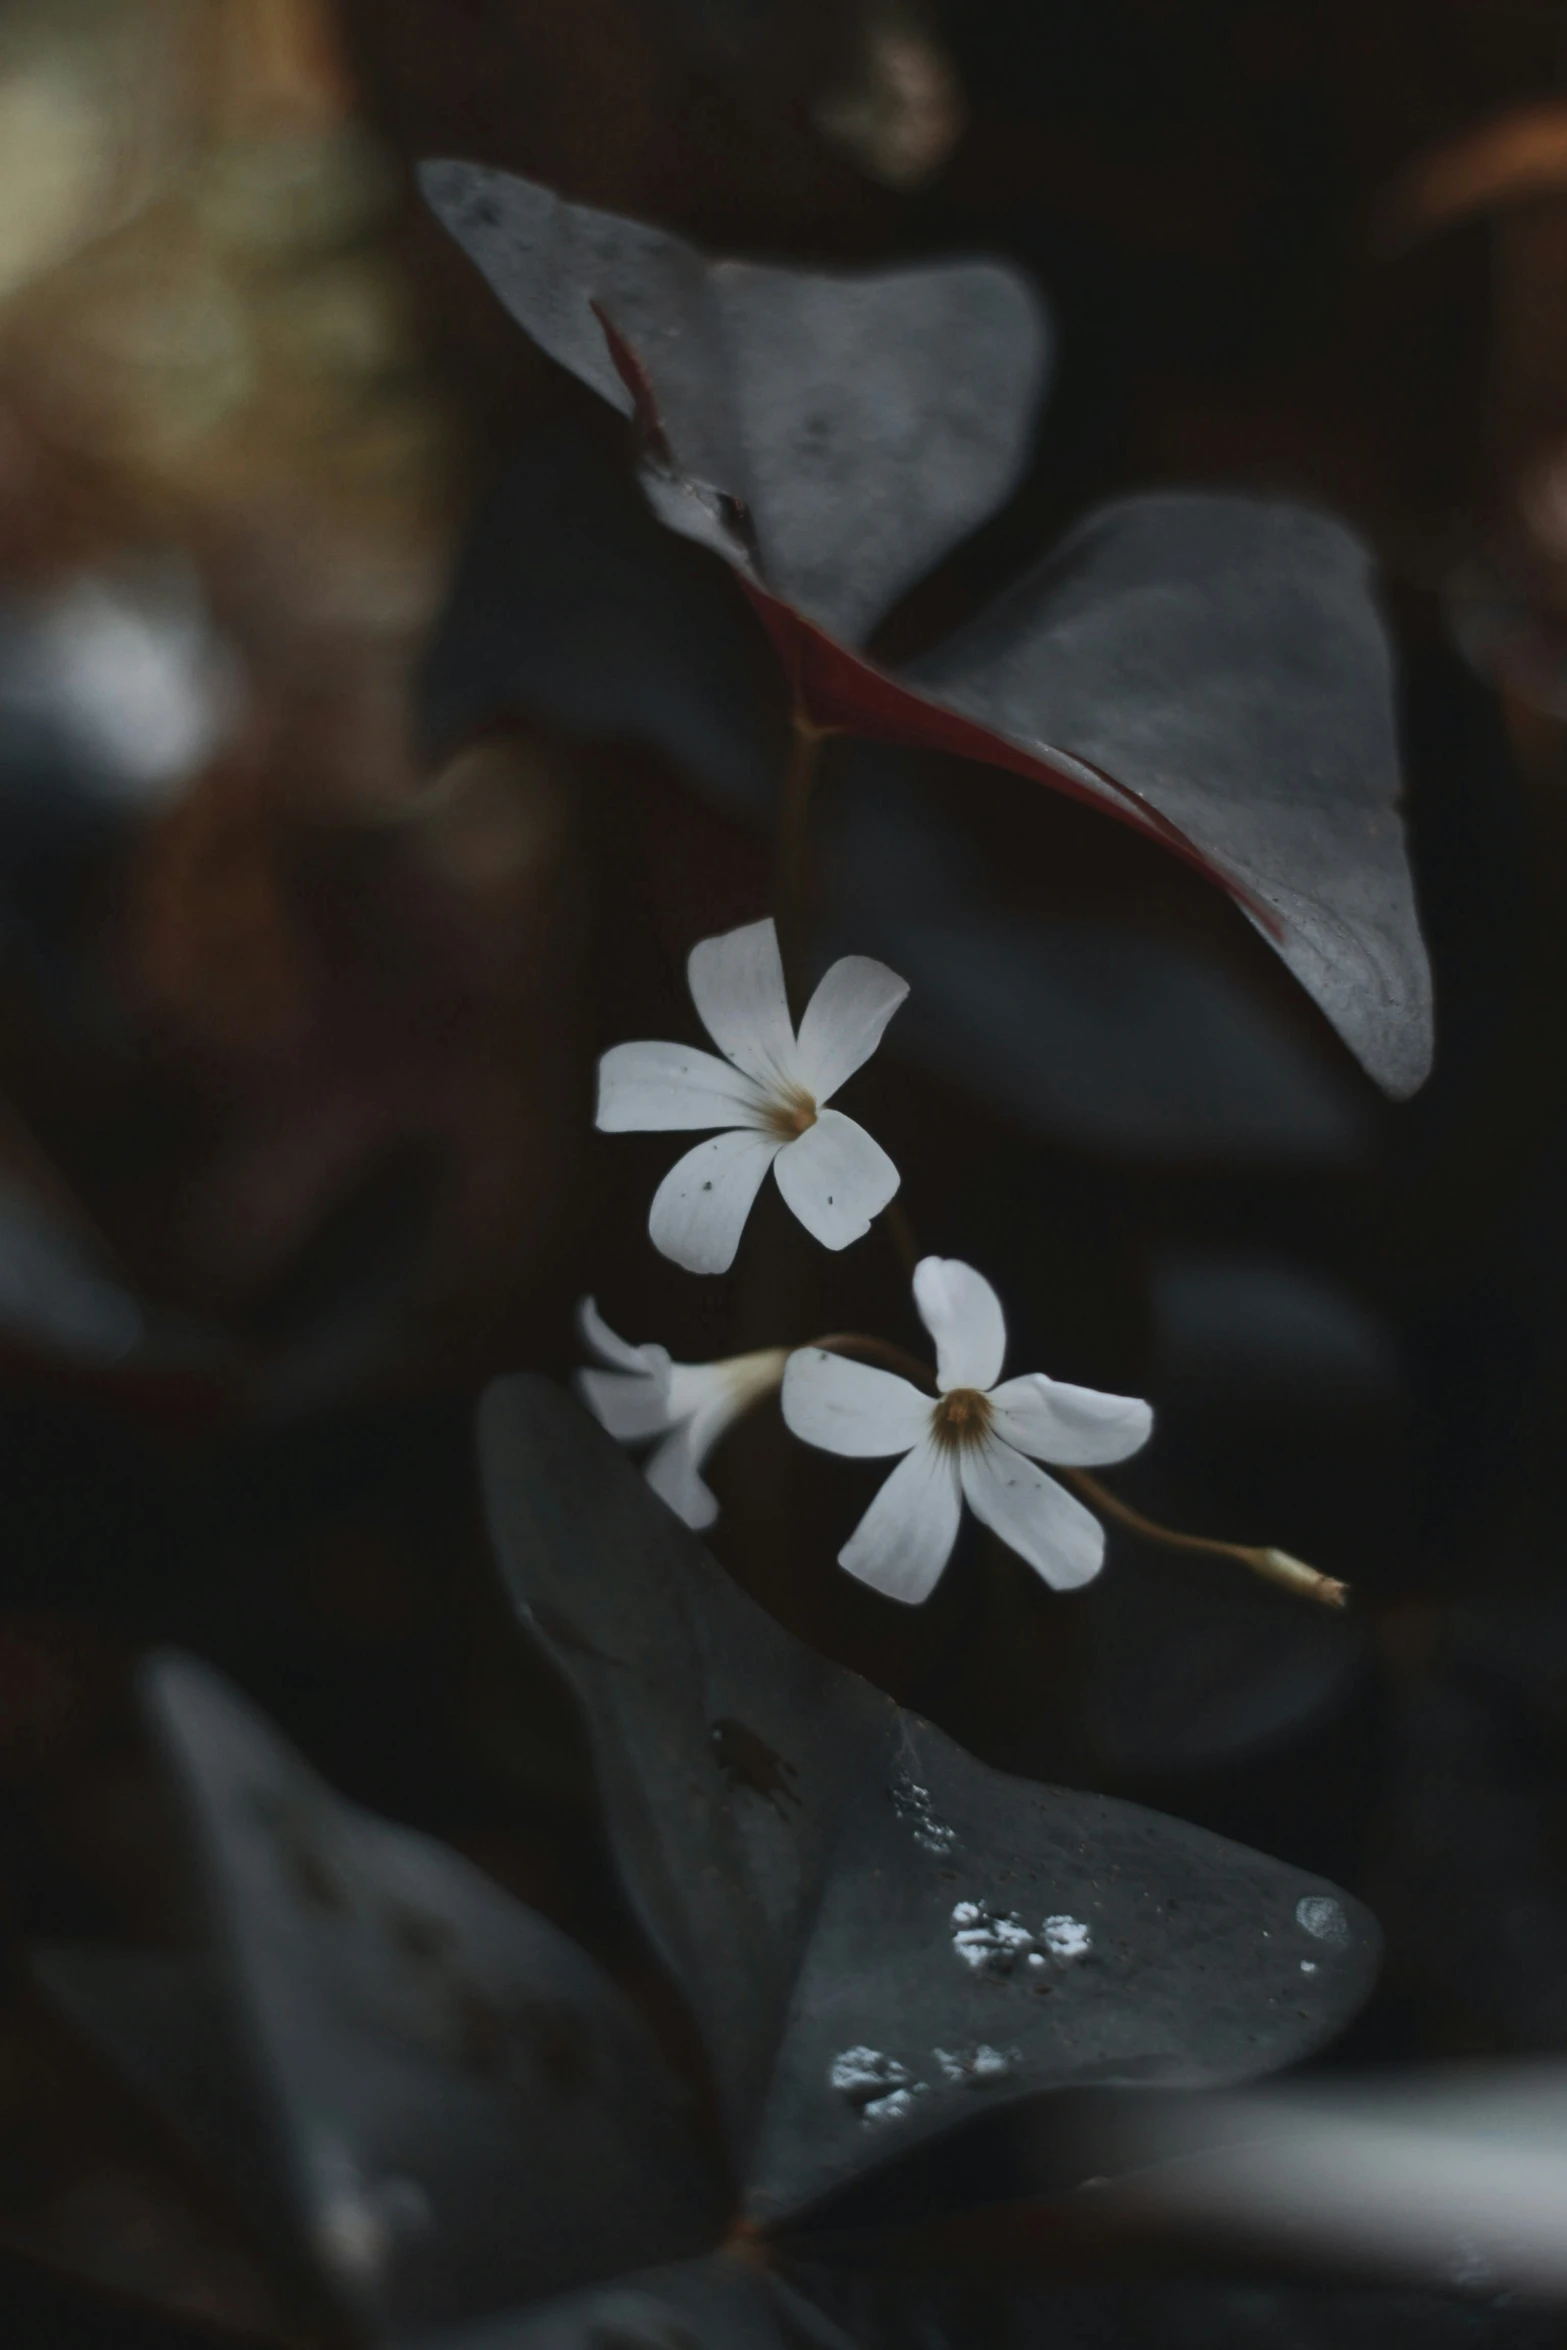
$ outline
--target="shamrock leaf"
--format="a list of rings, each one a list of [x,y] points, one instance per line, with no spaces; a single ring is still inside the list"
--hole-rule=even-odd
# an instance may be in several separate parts
[[[893,1032],[894,1049],[1044,1131],[1099,1155],[1345,1164],[1365,1150],[1367,1108],[1347,1074],[1218,959],[1120,920],[1046,915],[1009,905],[952,801],[903,751],[860,743],[835,754],[821,842],[832,952],[870,952],[910,978],[913,992]],[[725,813],[767,822],[789,750],[780,681],[728,580],[693,547],[662,528],[578,418],[532,431],[473,524],[421,677],[424,734],[436,753],[515,711],[584,738],[649,743]]]
[[[1104,807],[1126,791],[1166,822],[1176,852],[1196,848],[1375,1077],[1397,1096],[1415,1091],[1429,1069],[1429,978],[1396,810],[1400,787],[1388,649],[1361,544],[1335,520],[1282,501],[1235,495],[1170,493],[1124,500],[1100,509],[973,623],[906,673],[920,688],[1046,764],[1068,748]]]
[[[547,190],[486,167],[440,161],[422,169],[426,197],[536,341],[639,426],[644,491],[662,521],[730,561],[758,605],[806,718],[820,727],[983,759],[1031,776],[1120,818],[1226,888],[1389,1092],[1413,1092],[1430,1066],[1430,980],[1402,843],[1387,645],[1360,544],[1333,520],[1281,501],[1228,495],[1153,495],[1106,507],[953,640],[896,677],[853,650],[899,595],[1002,500],[1017,480],[1042,371],[1043,331],[1023,283],[991,263],[933,264],[889,274],[834,278],[707,258],[664,232],[563,201]]]
[[[777,2221],[897,2152],[1012,2098],[1096,2082],[1190,2086],[1237,2080],[1296,2061],[1335,2033],[1366,1992],[1376,1963],[1377,1932],[1363,1911],[1316,1880],[1187,1825],[1117,1802],[1003,1777],[863,1682],[803,1647],[745,1598],[578,1408],[541,1380],[519,1377],[491,1388],[480,1415],[491,1533],[520,1612],[582,1698],[611,1835],[634,1903],[702,2028],[752,2220]],[[1322,1946],[1298,1922],[1305,1902],[1328,1902],[1344,1935]]]
[[[644,487],[662,520],[719,552],[836,637],[859,642],[894,601],[1011,492],[1025,464],[1046,359],[1047,328],[1035,298],[1015,272],[990,262],[961,262],[835,277],[734,261],[710,262],[680,239],[639,223],[563,201],[547,189],[490,168],[437,161],[421,169],[425,196],[543,349],[626,415],[638,414],[650,447]]]
[[[253,2084],[236,2057],[220,1972],[210,1954],[175,1950],[124,1949],[90,1945],[45,1946],[32,1953],[32,1973],[52,2005],[126,2077],[143,2101],[170,2122],[219,2177],[227,2177],[247,2210],[264,2204],[268,2191],[265,2171],[253,2162],[259,2118]]]
[[[210,1929],[201,1952],[41,1953],[38,1977],[55,2004],[190,2141],[307,2291],[331,2299],[367,2338],[486,2350],[692,2342],[707,2350],[846,2350],[835,2287],[811,2282],[831,2243],[814,2218],[824,2197],[955,2124],[1045,2088],[1232,2085],[1303,2055],[1338,2028],[1366,1988],[1377,1944],[1369,1919],[1320,1881],[1134,1807],[1005,1778],[781,1630],[730,1583],[587,1415],[544,1382],[519,1378],[492,1389],[483,1414],[491,1519],[521,1611],[586,1703],[609,1833],[632,1896],[703,2034],[726,2152],[712,2151],[644,2025],[589,1957],[450,1851],[341,1801],[206,1667],[164,1657],[144,1677]]]
[[[52,1952],[40,1961],[42,1986],[211,2161],[296,2269],[306,2265],[372,2334],[413,2333],[702,2246],[716,2236],[721,2208],[679,2091],[640,2021],[585,1954],[446,1848],[364,1814],[331,1793],[230,1688],[191,1660],[157,1659],[145,1677],[149,1713],[172,1767],[213,1942],[203,1969],[177,1956]]]

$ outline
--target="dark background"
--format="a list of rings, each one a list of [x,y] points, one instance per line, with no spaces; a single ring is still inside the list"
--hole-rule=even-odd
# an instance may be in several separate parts
[[[854,1325],[917,1341],[896,1260],[875,1238],[826,1263],[765,1199],[736,1273],[698,1286],[653,1256],[642,1219],[664,1146],[593,1137],[592,1057],[621,1036],[688,1032],[682,961],[693,939],[766,909],[766,832],[703,773],[631,743],[610,683],[634,661],[645,578],[695,642],[731,648],[735,724],[766,744],[779,690],[731,586],[687,548],[645,553],[618,428],[529,348],[411,192],[420,155],[487,159],[725,249],[841,264],[979,248],[1011,257],[1049,301],[1060,357],[1032,471],[1014,501],[891,618],[886,653],[931,641],[1085,507],[1129,485],[1221,481],[1290,492],[1345,512],[1375,544],[1399,660],[1411,845],[1438,991],[1437,1072],[1413,1103],[1382,1102],[1235,912],[1151,848],[1017,778],[930,760],[902,780],[960,815],[998,912],[1063,939],[1037,1094],[1003,1100],[926,1058],[883,1054],[858,1098],[900,1166],[920,1244],[976,1262],[1006,1297],[1016,1362],[1153,1398],[1160,1432],[1123,1489],[1178,1526],[1288,1548],[1355,1586],[1345,1618],[1115,1534],[1102,1582],[1062,1600],[975,1538],[917,1617],[850,1585],[832,1558],[875,1478],[788,1447],[766,1414],[725,1445],[718,1555],[786,1621],[1007,1767],[1137,1797],[1334,1876],[1372,1901],[1390,1938],[1385,1984],[1333,2062],[1560,2049],[1567,2041],[1567,1615],[1559,1524],[1567,1327],[1567,824],[1567,503],[1567,18],[1531,0],[976,0],[925,12],[765,0],[350,0],[330,11],[225,0],[195,30],[176,10],[146,184],[0,309],[0,583],[16,629],[71,588],[177,550],[243,701],[212,750],[154,796],[94,769],[57,713],[0,690],[0,1909],[13,1961],[0,2064],[0,2243],[264,2331],[266,2289],[187,2180],[176,2210],[138,2126],[33,2013],[14,1955],[30,1936],[163,1932],[171,1897],[126,1675],[146,1646],[176,1642],[218,1662],[353,1796],[450,1839],[636,1975],[642,1964],[598,1849],[576,1725],[505,1622],[476,1523],[469,1416],[492,1372],[573,1365],[572,1305],[592,1289],[615,1328],[691,1359]],[[523,463],[567,484],[564,526],[504,534],[517,582],[567,630],[589,723],[498,706],[454,581],[464,541]],[[461,729],[431,713],[426,652],[438,640],[470,696]],[[823,792],[854,804],[855,754],[833,754]],[[1173,1028],[1170,972],[1204,976]],[[217,320],[249,359],[223,378]]]

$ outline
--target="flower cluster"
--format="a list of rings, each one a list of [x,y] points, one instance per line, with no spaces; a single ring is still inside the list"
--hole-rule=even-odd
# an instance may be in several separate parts
[[[674,1363],[662,1346],[628,1344],[608,1328],[591,1299],[581,1306],[582,1336],[601,1366],[579,1373],[579,1392],[610,1433],[627,1444],[657,1440],[644,1468],[650,1485],[692,1527],[711,1525],[718,1506],[700,1471],[721,1434],[753,1403],[780,1388],[784,1422],[805,1443],[849,1457],[901,1458],[838,1556],[845,1570],[887,1595],[912,1604],[926,1599],[952,1555],[964,1504],[1052,1586],[1069,1590],[1093,1578],[1104,1559],[1099,1521],[1038,1463],[1076,1469],[1124,1460],[1146,1443],[1153,1419],[1146,1403],[1029,1375],[1003,1380],[1006,1328],[995,1289],[969,1265],[930,1256],[914,1270],[914,1303],[937,1351],[933,1395],[894,1372],[853,1358],[875,1342],[833,1341],[695,1365]],[[770,1167],[793,1214],[822,1245],[838,1251],[863,1236],[899,1188],[898,1170],[870,1134],[828,1102],[873,1053],[908,988],[880,962],[849,956],[830,968],[794,1028],[774,924],[768,919],[700,943],[689,956],[688,981],[699,1018],[723,1058],[691,1046],[647,1041],[616,1046],[601,1060],[597,1123],[605,1132],[709,1130],[658,1185],[648,1223],[655,1247],[686,1270],[716,1275],[732,1265],[747,1217]]]

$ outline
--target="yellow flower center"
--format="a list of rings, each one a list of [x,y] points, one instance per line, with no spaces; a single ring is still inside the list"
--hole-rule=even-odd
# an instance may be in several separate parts
[[[773,1132],[786,1141],[792,1141],[807,1131],[817,1122],[818,1113],[815,1099],[801,1089],[792,1089],[788,1094],[777,1098],[768,1106],[769,1123]]]
[[[986,1435],[991,1419],[990,1399],[984,1392],[970,1388],[952,1390],[940,1398],[935,1408],[933,1423],[936,1441],[946,1449],[957,1450],[979,1444]]]

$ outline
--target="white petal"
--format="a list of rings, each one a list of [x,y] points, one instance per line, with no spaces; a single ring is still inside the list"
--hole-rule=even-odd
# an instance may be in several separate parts
[[[686,1421],[728,1402],[731,1392],[726,1363],[718,1362],[699,1364],[672,1364],[670,1378],[670,1421]]]
[[[933,1401],[896,1374],[816,1348],[804,1348],[790,1354],[780,1402],[784,1420],[795,1436],[822,1449],[850,1457],[880,1457],[913,1449],[930,1435]]]
[[[701,1365],[672,1365],[670,1377],[670,1420],[688,1419],[697,1424],[698,1432],[693,1438],[701,1458],[704,1444],[709,1447],[730,1423],[763,1397],[780,1386],[789,1350],[777,1347]]]
[[[695,1007],[711,1038],[728,1059],[773,1094],[796,1083],[797,1052],[774,923],[770,918],[698,943],[688,958],[688,980]]]
[[[690,1425],[679,1427],[651,1454],[644,1467],[645,1480],[659,1496],[688,1526],[700,1531],[714,1524],[719,1514],[719,1503],[701,1476],[698,1458],[691,1442]]]
[[[649,1215],[649,1234],[659,1251],[688,1271],[709,1274],[726,1272],[733,1261],[744,1224],[767,1170],[782,1147],[775,1136],[742,1129],[718,1135],[698,1145],[678,1161],[656,1191]]]
[[[936,1583],[952,1552],[961,1513],[959,1476],[955,1456],[928,1439],[908,1455],[889,1476],[854,1533],[838,1555],[840,1564],[850,1573],[890,1597],[915,1605],[924,1600]]]
[[[1103,1562],[1105,1540],[1101,1524],[1071,1494],[1011,1446],[992,1437],[979,1446],[965,1447],[961,1454],[963,1492],[975,1514],[1056,1589],[1073,1589],[1093,1579]]]
[[[841,1113],[830,1109],[821,1112],[812,1126],[781,1148],[775,1170],[779,1188],[792,1211],[814,1239],[830,1250],[840,1250],[860,1238],[898,1189],[900,1178],[895,1164],[864,1128]]]
[[[634,1443],[666,1432],[672,1421],[667,1386],[652,1375],[585,1369],[575,1374],[578,1393],[611,1436],[624,1443]]]
[[[695,1130],[718,1127],[762,1127],[768,1114],[759,1088],[738,1069],[698,1048],[648,1040],[611,1047],[600,1059],[596,1124],[605,1132]]]
[[[853,955],[837,961],[823,977],[803,1015],[798,1035],[797,1058],[799,1081],[820,1106],[874,1053],[891,1018],[909,993],[908,984],[878,960]]]
[[[1152,1408],[1145,1402],[1054,1381],[1041,1373],[1014,1378],[993,1389],[990,1395],[993,1431],[1004,1441],[1037,1459],[1065,1466],[1090,1466],[1122,1461],[1138,1451],[1147,1441],[1152,1429]]]
[[[938,1387],[943,1393],[959,1388],[989,1390],[999,1378],[1005,1355],[1006,1335],[1001,1306],[993,1288],[979,1273],[960,1261],[926,1257],[916,1267],[913,1284],[916,1307],[937,1348]]]
[[[578,1331],[585,1345],[607,1366],[631,1373],[646,1373],[669,1369],[669,1359],[666,1351],[661,1348],[634,1345],[622,1339],[608,1327],[591,1295],[579,1300],[577,1311]]]
[[[787,1358],[785,1349],[769,1349],[704,1365],[675,1365],[672,1369],[670,1402],[675,1431],[646,1463],[647,1481],[687,1524],[700,1530],[712,1524],[718,1516],[718,1502],[700,1475],[710,1453],[727,1429],[751,1406],[780,1385]]]
[[[743,1409],[743,1402],[734,1390],[713,1396],[690,1417],[686,1424],[686,1436],[694,1467],[701,1468],[721,1437]]]

